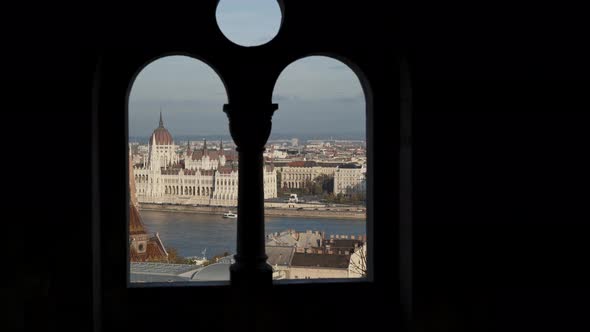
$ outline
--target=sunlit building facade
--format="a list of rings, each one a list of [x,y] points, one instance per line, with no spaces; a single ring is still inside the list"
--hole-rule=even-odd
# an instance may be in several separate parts
[[[144,163],[135,164],[134,170],[138,202],[143,203],[224,206],[237,206],[238,186],[238,161],[237,154],[232,151],[225,151],[221,141],[219,149],[208,149],[206,140],[201,149],[190,149],[189,143],[182,153],[180,147],[174,143],[172,136],[164,126],[161,114],[159,125],[152,134],[148,143],[148,153]],[[266,165],[264,169],[264,199],[277,197],[277,174],[275,168],[271,165]]]
[[[360,166],[354,165],[341,165],[335,170],[334,177],[334,194],[344,194],[342,195],[357,193],[366,193],[366,169],[364,165]]]

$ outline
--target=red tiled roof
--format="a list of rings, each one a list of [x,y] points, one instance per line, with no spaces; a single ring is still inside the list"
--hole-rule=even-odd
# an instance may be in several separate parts
[[[209,176],[214,175],[215,170],[200,170],[200,173],[203,175],[207,175]]]
[[[173,144],[173,140],[171,135],[166,128],[162,127],[159,127],[155,129],[150,138],[150,143],[151,145],[155,136],[155,141],[157,145],[169,145]]]
[[[130,249],[130,261],[135,262],[168,262],[167,256],[163,248],[157,238],[153,237],[148,240],[146,250],[144,253],[138,253],[132,246]]]
[[[219,173],[224,174],[229,174],[233,171],[237,171],[237,169],[231,166],[223,166],[218,168]]]
[[[132,245],[130,249],[130,260],[135,262],[140,261],[154,261],[167,262],[167,255],[163,245],[157,236],[152,236],[147,242],[146,253],[137,253]],[[129,229],[130,238],[139,235],[146,235],[146,231],[141,220],[141,217],[135,205],[130,204]]]
[[[193,152],[192,160],[193,158],[193,160],[197,160],[202,159],[205,155],[209,155],[208,154],[204,154],[202,150],[198,150],[200,151]]]
[[[146,234],[145,229],[141,220],[141,218],[137,209],[134,204],[130,204],[129,225],[129,234],[131,235],[142,234]]]
[[[293,167],[303,167],[305,163],[304,161],[292,161],[294,162],[290,162],[286,165],[288,166]]]
[[[340,268],[348,268],[350,259],[350,255],[323,254],[301,253],[295,253],[292,260],[291,264],[292,266],[311,267],[317,267]]]
[[[212,160],[216,160],[220,158],[220,156],[225,154],[227,154],[218,150],[207,150],[206,156],[207,155]],[[194,150],[191,156],[192,160],[198,160],[203,158],[204,154],[202,150]]]
[[[294,161],[288,163],[287,166],[294,167],[312,167],[317,165],[318,164],[314,161]]]

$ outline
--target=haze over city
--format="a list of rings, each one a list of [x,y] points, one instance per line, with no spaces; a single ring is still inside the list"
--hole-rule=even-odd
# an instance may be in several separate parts
[[[157,125],[160,110],[162,110],[167,128],[179,135],[228,135],[227,118],[222,111],[222,105],[227,102],[225,89],[219,77],[209,66],[202,62],[185,56],[172,56],[156,60],[144,68],[137,77],[132,87],[129,99],[129,134],[133,137],[142,136],[146,138]],[[364,136],[365,124],[365,106],[364,95],[358,78],[348,67],[337,60],[325,57],[308,57],[289,65],[280,76],[273,93],[273,102],[278,103],[279,107],[273,118],[273,134],[334,135]]]

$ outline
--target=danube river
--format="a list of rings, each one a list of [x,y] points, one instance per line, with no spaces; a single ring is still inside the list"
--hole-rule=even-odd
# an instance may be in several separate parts
[[[177,212],[166,212],[142,210],[140,213],[148,233],[158,232],[165,247],[175,247],[181,256],[201,256],[202,251],[206,249],[206,256],[208,257],[225,252],[235,253],[236,247],[236,219],[224,219],[221,215]],[[339,219],[317,218],[283,217],[270,217],[266,216],[265,233],[279,232],[288,229],[304,232],[308,230],[325,232],[327,237],[331,234],[338,235],[366,235],[366,222],[362,219]]]

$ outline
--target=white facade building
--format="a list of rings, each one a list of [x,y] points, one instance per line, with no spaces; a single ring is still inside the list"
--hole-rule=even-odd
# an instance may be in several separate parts
[[[315,162],[295,161],[296,162],[291,162],[284,166],[278,167],[281,174],[281,183],[279,184],[281,188],[296,189],[305,187],[306,183],[314,181],[319,176],[324,175],[333,176],[336,170],[336,165],[325,165],[321,166],[316,164]]]
[[[334,174],[334,194],[339,194],[362,193],[366,192],[366,169],[364,165],[359,167],[353,166],[342,165],[337,168]]]
[[[277,149],[274,145],[271,145],[270,148],[263,152],[263,157],[268,158],[273,160],[275,159],[279,159],[286,158],[288,154],[287,153],[286,151],[281,150]]]
[[[190,143],[182,154],[176,152],[179,147],[175,145],[171,135],[164,126],[161,113],[159,127],[155,129],[149,140],[147,162],[134,165],[134,174],[138,201],[142,203],[163,203],[193,205],[237,206],[238,182],[237,154],[224,151],[222,141],[219,150],[208,150],[205,140],[202,149],[196,149],[190,150]],[[264,198],[277,198],[277,190],[276,171],[272,165],[266,165],[264,169]]]

